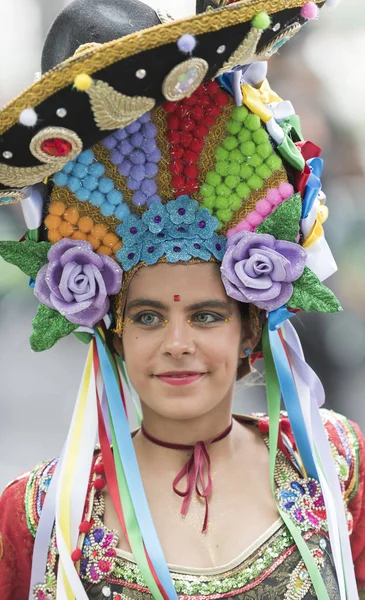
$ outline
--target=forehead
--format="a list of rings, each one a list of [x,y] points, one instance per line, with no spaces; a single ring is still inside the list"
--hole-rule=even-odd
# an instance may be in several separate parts
[[[220,275],[219,265],[214,263],[184,264],[173,264],[161,263],[156,265],[144,267],[138,270],[132,279],[128,289],[127,299],[130,301],[140,296],[156,299],[163,301],[168,302],[172,299],[174,295],[180,295],[183,302],[187,302],[192,299],[195,301],[206,299],[216,299],[227,300],[227,296]]]

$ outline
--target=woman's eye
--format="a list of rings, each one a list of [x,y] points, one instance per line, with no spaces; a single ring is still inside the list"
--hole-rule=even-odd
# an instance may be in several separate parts
[[[152,326],[157,325],[161,322],[163,322],[163,319],[159,316],[153,313],[143,313],[141,314],[136,316],[133,320],[137,323],[147,326]]]
[[[208,324],[215,323],[224,319],[222,316],[214,313],[208,313],[204,312],[206,313],[200,313],[194,317],[194,319],[196,323],[205,325]]]

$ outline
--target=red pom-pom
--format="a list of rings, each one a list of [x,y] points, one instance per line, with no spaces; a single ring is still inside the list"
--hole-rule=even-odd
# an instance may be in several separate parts
[[[206,94],[206,86],[203,84],[202,84],[195,90],[194,95],[196,94],[196,95],[200,97],[201,96]],[[199,101],[200,103],[200,99],[199,97]]]
[[[197,104],[198,105],[193,106],[190,112],[192,118],[193,118],[197,121],[199,121],[204,115],[204,111],[202,107]]]
[[[184,148],[181,146],[175,146],[171,148],[170,152],[171,158],[177,160],[177,159],[181,159],[184,153]]]
[[[226,106],[229,102],[229,97],[225,92],[221,91],[219,93],[214,96],[214,101],[220,106]]]
[[[190,131],[194,129],[195,125],[195,123],[193,119],[189,118],[185,118],[180,121],[180,129],[183,131]]]
[[[179,118],[175,115],[170,115],[167,119],[167,127],[171,130],[176,130],[180,129],[180,122]]]
[[[183,172],[184,168],[184,166],[181,160],[174,160],[169,164],[170,172],[174,175],[179,175]]]
[[[195,93],[189,97],[185,98],[184,99],[182,102],[183,105],[189,106],[193,106],[198,102],[198,98],[196,94]]]
[[[198,139],[193,139],[190,147],[192,151],[193,151],[199,154],[203,149],[204,147],[204,140],[200,138],[196,138]]]
[[[212,127],[215,123],[215,117],[210,115],[206,115],[201,119],[200,124],[208,127]]]
[[[96,490],[101,491],[105,486],[105,480],[101,477],[97,478],[96,478],[94,482],[94,486]]]
[[[207,92],[213,95],[217,94],[219,92],[220,88],[217,82],[216,81],[212,81],[206,84],[206,88]]]
[[[195,134],[197,138],[198,137],[202,138],[208,135],[209,131],[207,127],[203,125],[198,125],[195,130]]]
[[[174,175],[171,180],[171,183],[174,189],[179,189],[185,186],[186,180],[184,176],[178,175]]]
[[[212,102],[210,96],[207,94],[203,94],[199,99],[199,105],[205,107],[209,106],[211,103]]]
[[[181,143],[185,148],[189,148],[193,138],[192,134],[188,132],[182,132],[180,136]]]
[[[168,131],[166,134],[166,138],[172,145],[176,145],[180,144],[181,138],[181,134],[177,131]]]
[[[185,168],[184,173],[189,179],[193,179],[198,177],[199,173],[199,169],[198,168],[195,164],[190,164],[192,165],[187,165]]]
[[[198,160],[198,155],[197,153],[190,150],[185,150],[183,157],[184,161],[188,164],[196,164]]]
[[[175,102],[166,102],[163,106],[165,112],[170,113],[171,113],[175,112],[177,105],[177,103]]]
[[[87,533],[89,532],[91,528],[91,524],[89,521],[85,520],[80,523],[79,528],[80,533]]]
[[[183,119],[187,117],[189,115],[190,109],[189,107],[180,102],[177,106],[175,113],[175,114],[179,119]]]
[[[196,179],[188,179],[185,186],[185,192],[183,193],[190,194],[197,191],[199,188],[199,181]]]
[[[210,116],[216,117],[220,115],[221,114],[221,110],[220,106],[214,104],[207,108],[206,114]]]
[[[71,557],[71,558],[73,562],[77,562],[81,559],[82,555],[82,552],[80,548],[77,548],[72,552]]]
[[[94,470],[96,474],[100,475],[104,475],[105,471],[103,462],[98,462],[100,463],[96,464]]]

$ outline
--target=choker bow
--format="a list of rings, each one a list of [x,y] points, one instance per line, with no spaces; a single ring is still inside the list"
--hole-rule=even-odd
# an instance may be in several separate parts
[[[183,498],[182,506],[180,512],[182,516],[186,516],[189,509],[194,491],[201,498],[205,499],[205,515],[202,529],[202,533],[207,532],[208,522],[208,500],[212,490],[212,483],[210,463],[210,459],[208,451],[208,446],[225,438],[232,431],[232,421],[229,426],[220,434],[209,442],[199,441],[194,445],[178,444],[171,443],[160,440],[149,434],[142,423],[141,431],[146,438],[157,445],[167,448],[172,449],[188,451],[192,451],[192,454],[175,478],[173,482],[173,489],[176,494]],[[178,486],[186,478],[186,486],[182,491]]]

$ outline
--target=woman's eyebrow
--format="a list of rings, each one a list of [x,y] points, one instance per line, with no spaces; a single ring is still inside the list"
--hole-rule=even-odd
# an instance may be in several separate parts
[[[200,302],[191,304],[185,307],[185,311],[194,311],[206,308],[226,310],[230,308],[230,304],[227,302],[219,300],[205,300]],[[134,308],[145,307],[153,307],[158,309],[168,311],[168,306],[161,302],[156,300],[145,298],[138,298],[128,303],[126,309],[130,310]]]

